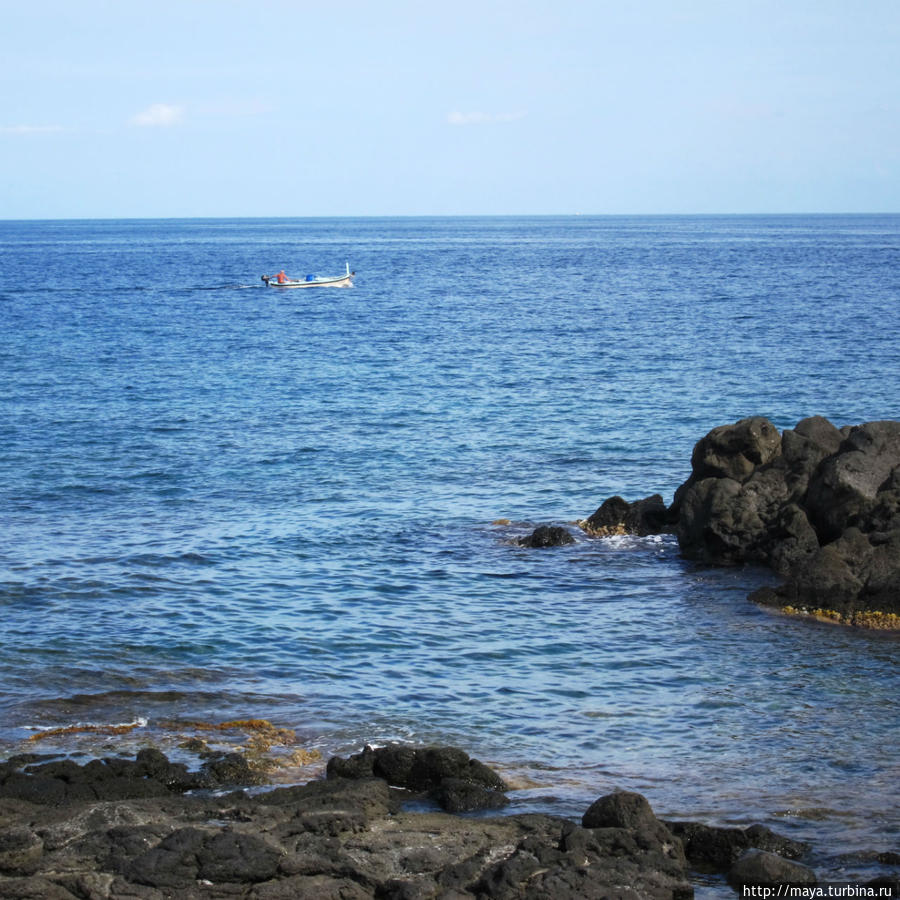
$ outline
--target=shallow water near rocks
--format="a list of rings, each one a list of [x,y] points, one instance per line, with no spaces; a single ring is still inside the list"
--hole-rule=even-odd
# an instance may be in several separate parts
[[[512,809],[580,816],[594,798],[617,787],[642,791],[660,815],[742,825],[759,822],[816,845],[819,871],[845,881],[874,870],[862,851],[900,850],[897,637],[787,619],[747,603],[746,593],[773,578],[763,570],[702,568],[681,559],[672,537],[587,539],[563,548],[527,551],[514,543],[538,523],[570,524],[611,496],[671,495],[689,473],[693,444],[713,426],[761,413],[782,429],[817,413],[840,425],[900,416],[900,216],[238,220],[0,223],[0,360],[5,388],[0,395],[0,618],[0,752],[130,752],[148,741],[173,754],[194,723],[263,718],[296,732],[301,745],[326,757],[389,740],[454,743],[499,769],[515,784]],[[341,274],[346,260],[357,273],[355,288],[278,291],[258,281],[263,272]],[[125,735],[64,734],[29,743],[38,728],[142,723]],[[319,772],[315,764],[284,776],[303,780]]]

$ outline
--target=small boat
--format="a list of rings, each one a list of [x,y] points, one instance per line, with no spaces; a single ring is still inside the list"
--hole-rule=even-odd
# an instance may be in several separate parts
[[[301,280],[284,277],[283,272],[273,276],[265,275],[261,276],[263,282],[269,287],[282,288],[338,287],[352,287],[355,272],[351,272],[347,262],[345,275],[334,277],[320,277],[310,274]]]

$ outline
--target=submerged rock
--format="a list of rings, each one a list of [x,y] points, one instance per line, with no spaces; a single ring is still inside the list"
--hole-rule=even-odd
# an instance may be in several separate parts
[[[520,546],[535,548],[543,548],[567,545],[575,543],[574,537],[563,526],[540,525],[531,534],[518,540]]]

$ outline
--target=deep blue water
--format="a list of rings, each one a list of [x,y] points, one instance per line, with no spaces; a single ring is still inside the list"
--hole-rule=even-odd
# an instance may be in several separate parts
[[[35,728],[148,721],[125,738],[47,739],[38,749],[91,752],[151,740],[174,752],[180,722],[268,717],[326,756],[388,739],[455,742],[515,779],[514,807],[579,815],[594,798],[618,786],[643,791],[660,814],[746,824],[757,821],[818,843],[822,871],[850,878],[837,854],[900,848],[897,638],[778,618],[746,602],[747,591],[772,577],[760,571],[704,569],[681,560],[672,538],[588,540],[550,551],[525,551],[511,542],[536,524],[585,518],[608,496],[671,495],[688,474],[692,445],[712,427],[757,413],[783,428],[818,413],[840,425],[900,416],[900,216],[822,216],[0,222],[0,617],[0,752],[20,752]],[[278,291],[262,286],[263,272],[340,274],[347,260],[358,274],[353,290]]]

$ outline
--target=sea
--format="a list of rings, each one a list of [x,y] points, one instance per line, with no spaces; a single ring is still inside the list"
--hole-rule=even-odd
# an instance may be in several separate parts
[[[322,775],[326,759],[393,741],[457,746],[498,770],[512,785],[508,810],[579,817],[594,799],[617,788],[642,792],[659,816],[741,827],[758,822],[814,846],[812,863],[823,879],[851,881],[885,872],[875,855],[900,849],[900,640],[897,635],[795,620],[755,606],[746,595],[775,577],[763,568],[710,568],[682,559],[673,536],[590,538],[575,525],[613,494],[633,500],[659,492],[668,503],[689,473],[693,445],[713,427],[762,414],[783,430],[814,414],[843,425],[900,417],[900,215],[363,218],[0,221],[0,759],[27,751],[83,759],[155,747],[191,763],[188,738],[270,754],[276,782],[303,782]],[[340,276],[348,265],[356,274],[352,289],[267,289],[261,274]],[[538,524],[562,524],[577,542],[535,551],[517,543]],[[718,878],[701,882],[710,896],[730,895]]]

